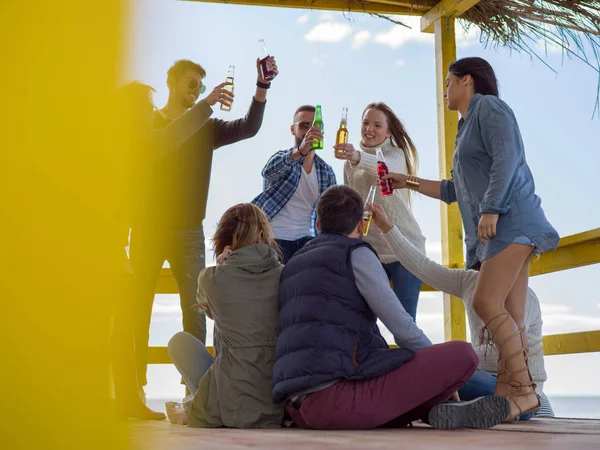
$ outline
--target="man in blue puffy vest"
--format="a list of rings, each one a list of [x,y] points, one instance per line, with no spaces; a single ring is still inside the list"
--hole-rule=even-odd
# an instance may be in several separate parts
[[[286,409],[296,424],[302,428],[325,429],[367,429],[382,426],[404,426],[415,420],[422,419],[437,428],[448,429],[465,427],[486,428],[503,422],[510,414],[509,402],[503,397],[483,397],[471,402],[447,402],[463,386],[477,368],[478,359],[470,344],[458,340],[434,346],[403,308],[390,287],[387,277],[374,250],[360,239],[363,229],[363,201],[356,189],[346,186],[332,186],[323,193],[317,205],[317,226],[321,234],[306,245],[292,257],[282,272],[279,302],[279,335],[277,339],[273,397],[275,403],[286,401]],[[376,323],[378,317],[393,335],[399,348],[391,349],[382,336]]]

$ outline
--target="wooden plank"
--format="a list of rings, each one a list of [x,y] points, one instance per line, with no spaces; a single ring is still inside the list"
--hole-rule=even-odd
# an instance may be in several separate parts
[[[589,353],[600,352],[600,330],[593,331],[580,332],[543,336],[544,356],[583,353]],[[150,347],[148,355],[148,364],[171,364],[172,362],[168,354],[167,347]],[[207,347],[208,351],[214,356],[214,351],[213,347]],[[395,344],[389,347],[396,348]]]
[[[569,333],[545,336],[543,339],[544,356],[555,355],[600,352],[600,330],[596,331],[592,331]]]
[[[596,228],[590,230],[579,233],[561,238],[559,244],[560,248],[583,244],[587,242],[596,241],[600,241],[600,228]]]
[[[399,0],[398,2],[390,1],[383,2],[354,0],[350,1],[346,0],[230,0],[183,0],[188,1],[211,3],[220,3],[249,6],[278,7],[304,9],[340,11],[362,13],[394,14],[403,15],[422,15],[424,10],[420,8],[416,8],[405,4],[409,2]]]
[[[553,251],[542,254],[539,259],[532,262],[530,270],[530,275],[532,276],[550,273],[593,264],[600,263],[600,229],[595,229],[562,238],[557,249]]]
[[[159,276],[157,283],[156,294],[178,294],[178,287],[175,279],[170,269],[171,268],[163,268]],[[433,292],[437,290],[428,285],[424,283],[421,289],[422,292]]]
[[[450,18],[454,19],[461,15],[480,1],[481,0],[442,0],[433,7],[427,12],[423,16],[421,19],[421,31],[424,32],[433,33],[435,28],[434,24],[439,20],[443,18]]]
[[[530,275],[534,276],[588,265],[600,263],[600,228],[594,229],[561,238],[557,250],[543,254],[540,259],[532,262]],[[441,205],[442,215],[442,239],[448,239],[448,249],[442,251],[443,263],[446,267],[464,268],[462,224],[458,207],[454,204],[448,207],[443,201]],[[454,138],[452,130],[456,128],[452,115],[444,113],[444,121],[438,128],[438,137],[440,149],[440,163],[444,157],[443,167],[440,167],[440,178],[449,178],[452,152],[446,150]],[[169,268],[163,268],[158,279],[156,293],[161,294],[178,294],[177,284]],[[424,284],[421,291],[437,291],[431,287]],[[440,106],[438,102],[438,115],[440,107],[445,107],[445,101]],[[437,95],[443,97],[443,88]],[[450,135],[446,137],[444,133],[448,129]],[[441,145],[445,145],[443,155]],[[436,50],[436,59],[438,54]]]
[[[402,6],[409,8],[422,14],[429,10],[430,8],[429,6],[417,3],[416,4],[409,0],[369,0],[375,3],[381,3],[393,5]]]
[[[477,450],[488,448],[561,450],[566,449],[588,449],[597,448],[600,437],[600,420],[550,419],[533,419],[527,422],[499,425],[489,430],[462,430],[440,431],[414,421],[414,428],[363,430],[331,430],[327,431],[303,430],[297,428],[253,430],[249,429],[202,429],[171,425],[167,422],[133,421],[129,424],[132,440],[131,450],[195,450],[199,448],[206,450],[244,450],[251,448],[266,450],[276,449],[297,450],[346,450],[416,448],[424,450]]]
[[[449,179],[452,166],[452,158],[454,151],[454,144],[458,122],[458,114],[447,109],[444,96],[447,68],[451,61],[456,60],[456,47],[454,19],[445,19],[436,21],[435,32],[436,82],[438,129],[439,173],[441,179]],[[462,221],[457,204],[448,205],[440,201],[441,214],[442,248],[442,263],[448,267],[464,267]],[[455,340],[466,340],[466,318],[463,302],[459,299],[448,294],[444,294],[444,332],[446,341]]]

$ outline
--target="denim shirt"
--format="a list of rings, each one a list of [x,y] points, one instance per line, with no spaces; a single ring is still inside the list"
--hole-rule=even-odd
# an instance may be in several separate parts
[[[558,246],[559,235],[546,218],[541,205],[541,199],[536,195],[533,177],[525,158],[524,148],[518,125],[513,112],[504,101],[495,96],[476,94],[472,99],[465,118],[460,120],[453,162],[452,179],[441,181],[441,199],[447,203],[458,202],[463,221],[467,251],[467,267],[472,267],[503,250],[517,239],[524,237],[531,241],[540,253],[554,249]],[[479,219],[484,213],[499,214],[496,236],[482,246],[477,237]]]

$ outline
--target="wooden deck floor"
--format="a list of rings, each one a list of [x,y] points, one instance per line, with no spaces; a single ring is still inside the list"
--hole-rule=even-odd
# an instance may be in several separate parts
[[[422,424],[411,429],[360,431],[319,431],[292,429],[270,430],[196,429],[173,425],[166,422],[131,422],[132,450],[189,450],[193,449],[212,450],[264,449],[291,450],[301,449],[306,450],[320,449],[343,450],[366,449],[370,450],[407,448],[414,449],[457,449],[461,450],[480,449],[540,449],[551,450],[600,449],[600,420],[566,419],[535,419],[525,423],[501,425],[489,430],[469,430],[439,431]]]

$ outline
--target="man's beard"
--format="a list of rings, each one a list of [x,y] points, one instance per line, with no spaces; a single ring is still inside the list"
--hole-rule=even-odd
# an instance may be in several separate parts
[[[195,100],[194,102],[190,102],[187,97],[183,97],[180,102],[181,106],[182,106],[187,109],[192,108],[195,104]]]
[[[304,136],[301,137],[295,136],[295,147],[299,147],[303,141],[304,140]]]

